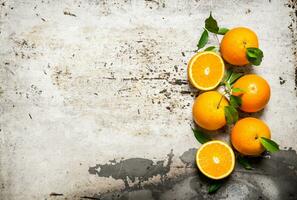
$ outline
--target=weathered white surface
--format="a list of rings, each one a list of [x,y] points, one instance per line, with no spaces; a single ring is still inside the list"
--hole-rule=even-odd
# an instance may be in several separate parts
[[[0,99],[1,157],[1,199],[31,199],[60,198],[48,196],[52,192],[64,193],[64,197],[84,196],[123,187],[123,181],[93,176],[88,173],[88,168],[98,163],[105,163],[113,159],[140,157],[156,160],[164,160],[172,148],[175,155],[173,166],[181,164],[178,156],[190,148],[199,146],[195,140],[190,129],[193,97],[197,92],[186,84],[176,84],[176,80],[186,80],[186,63],[192,55],[205,20],[211,8],[215,17],[221,25],[226,27],[247,26],[256,31],[260,40],[260,45],[265,54],[264,61],[260,67],[254,67],[252,71],[263,76],[271,85],[272,95],[268,106],[261,116],[270,126],[274,139],[278,141],[282,147],[292,147],[296,150],[297,114],[297,106],[294,75],[294,65],[292,33],[288,27],[292,20],[289,15],[292,10],[285,6],[286,1],[224,1],[194,1],[187,0],[171,1],[127,1],[121,0],[99,1],[20,1],[2,1],[5,5],[0,7],[0,45],[0,77],[2,92]],[[287,81],[280,86],[279,76]],[[70,12],[77,16],[64,15],[64,12]],[[192,91],[189,95],[183,91]],[[295,23],[292,31],[296,31]]]

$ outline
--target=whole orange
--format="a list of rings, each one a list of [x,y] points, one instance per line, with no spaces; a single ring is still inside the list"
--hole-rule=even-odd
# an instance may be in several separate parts
[[[196,98],[194,103],[192,113],[193,111],[193,117],[195,122],[201,127],[208,130],[216,130],[222,127],[226,124],[224,109],[224,107],[229,105],[229,104],[225,97],[217,91],[209,91],[201,94]]]
[[[222,55],[225,60],[229,63],[233,65],[241,66],[245,65],[249,63],[246,56],[246,49],[250,47],[258,48],[258,39],[256,34],[251,30],[247,28],[243,27],[238,27],[230,30],[225,34],[221,42],[220,49]]]
[[[259,155],[265,150],[260,141],[261,137],[264,137],[270,139],[271,135],[269,127],[262,121],[258,119],[250,117],[239,120],[232,129],[231,136],[231,141],[234,148],[239,152],[244,155],[256,156]]]
[[[240,109],[246,112],[255,112],[259,111],[265,107],[268,102],[270,98],[270,87],[266,80],[259,76],[255,74],[248,74],[250,75],[245,75],[240,78],[234,83],[233,88],[239,88],[243,90],[243,92],[232,93],[236,96],[241,96],[242,102]]]

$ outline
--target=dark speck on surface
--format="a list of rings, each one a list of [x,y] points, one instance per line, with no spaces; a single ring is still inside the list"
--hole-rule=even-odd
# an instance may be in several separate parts
[[[166,109],[170,111],[171,111],[171,110],[170,106],[167,106]]]
[[[187,80],[175,79],[175,80],[171,82],[171,84],[176,85],[184,85],[188,84]]]
[[[167,92],[167,89],[164,89],[159,92],[159,93],[163,93]]]
[[[76,15],[68,11],[64,11],[64,13],[63,11],[64,15],[66,15],[76,17]]]
[[[193,92],[189,91],[180,91],[181,94],[191,94]]]
[[[93,197],[85,196],[79,197],[82,199],[86,199],[97,200],[101,200],[101,198]]]
[[[280,85],[282,85],[287,81],[285,80],[281,77],[279,77]]]
[[[63,194],[59,193],[52,192],[51,194],[50,192],[50,196],[63,196]]]
[[[297,86],[297,66],[295,69],[295,89]]]
[[[178,72],[178,66],[176,65],[174,66],[175,72]]]

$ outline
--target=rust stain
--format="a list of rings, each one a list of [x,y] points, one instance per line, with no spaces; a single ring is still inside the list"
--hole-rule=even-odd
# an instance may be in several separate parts
[[[297,42],[297,6],[297,1],[293,0],[287,0],[289,1],[285,4],[289,9],[290,7],[291,11],[289,15],[291,18],[291,22],[289,26],[288,27],[291,33],[292,37],[292,48],[294,60],[295,72],[295,86],[294,90],[296,91],[296,97],[297,95],[297,46],[296,48]]]

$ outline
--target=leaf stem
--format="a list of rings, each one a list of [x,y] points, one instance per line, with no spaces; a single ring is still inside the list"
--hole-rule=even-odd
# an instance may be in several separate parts
[[[220,44],[219,39],[217,35],[218,34],[214,34],[218,44],[218,47],[220,47]],[[220,51],[220,48],[219,49]]]
[[[221,97],[217,106],[217,109],[219,109],[220,104],[223,98],[226,93],[227,92],[224,92]]]

